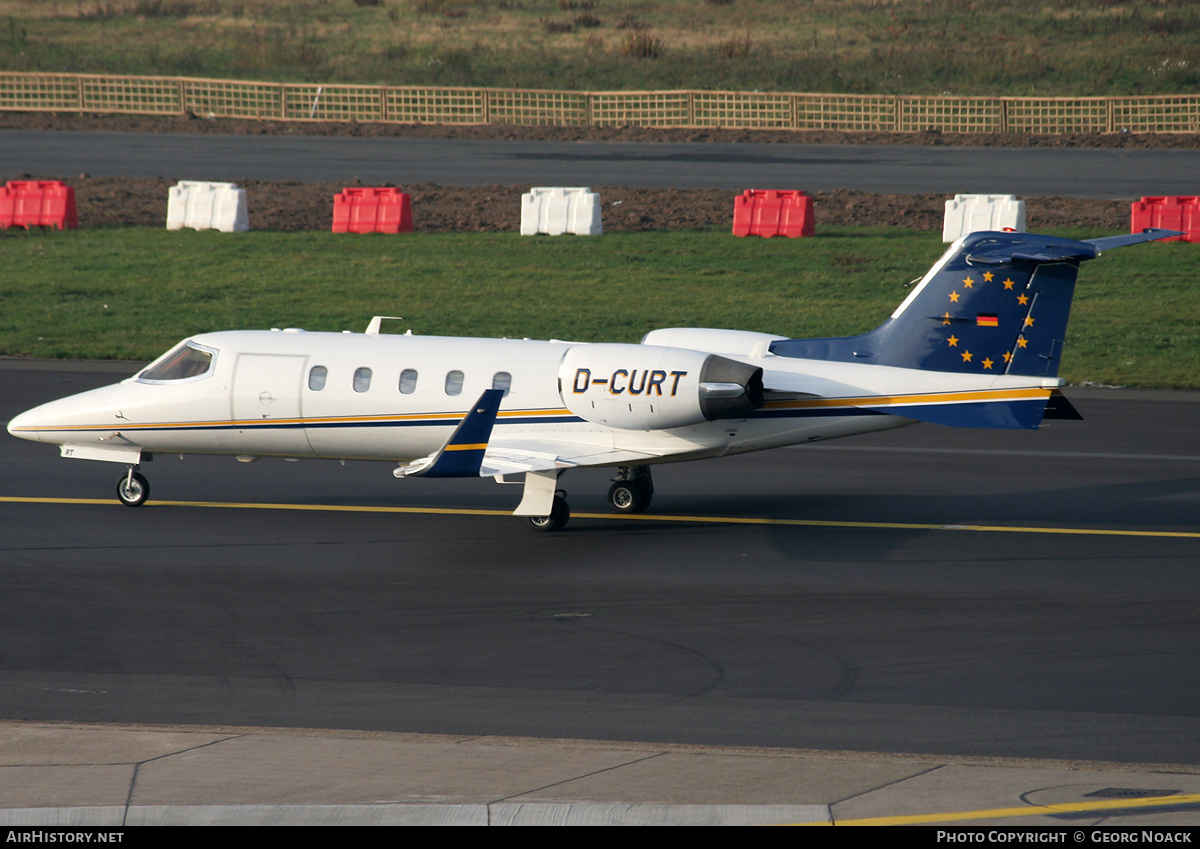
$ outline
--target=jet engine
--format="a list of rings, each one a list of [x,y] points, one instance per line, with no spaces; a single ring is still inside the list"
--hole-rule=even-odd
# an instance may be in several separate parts
[[[682,427],[716,420],[744,417],[763,405],[763,369],[720,356],[687,349],[627,344],[572,345],[564,355],[558,374],[560,395],[567,409],[585,420],[627,430],[650,430]]]

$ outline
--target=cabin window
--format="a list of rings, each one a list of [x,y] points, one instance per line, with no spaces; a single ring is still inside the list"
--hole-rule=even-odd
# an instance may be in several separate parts
[[[463,386],[463,372],[458,370],[452,370],[447,374],[445,384],[445,393],[450,396],[456,396],[461,394]]]
[[[502,390],[505,398],[509,392],[512,380],[511,374],[506,372],[497,372],[494,376],[492,386],[493,389],[498,389]]]
[[[355,392],[363,393],[369,390],[372,374],[372,369],[365,367],[361,367],[355,370],[353,380],[353,388]]]
[[[212,371],[217,350],[188,341],[184,343],[163,357],[158,362],[138,375],[138,380],[149,382],[170,382],[194,379],[205,376]]]
[[[318,365],[311,367],[308,378],[308,388],[313,391],[320,391],[325,387],[327,376],[327,367]]]
[[[405,369],[401,372],[399,380],[399,391],[403,394],[411,394],[415,391],[417,383],[418,373],[415,369]]]

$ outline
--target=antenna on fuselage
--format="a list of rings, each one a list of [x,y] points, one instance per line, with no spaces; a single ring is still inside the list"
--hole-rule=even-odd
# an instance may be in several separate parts
[[[379,335],[382,321],[385,320],[391,320],[402,321],[403,317],[391,316],[387,316],[375,315],[370,321],[365,331],[365,335]]]

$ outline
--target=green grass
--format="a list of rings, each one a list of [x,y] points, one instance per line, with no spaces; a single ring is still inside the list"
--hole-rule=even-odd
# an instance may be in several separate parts
[[[0,69],[225,77],[286,81],[485,86],[590,90],[696,88],[700,89],[956,95],[1117,95],[1191,92],[1200,84],[1200,8],[1190,0],[1016,0],[996,4],[971,0],[810,0],[667,0],[382,0],[376,5],[340,0],[109,0],[0,0]],[[659,51],[635,50],[636,39],[662,46]]]
[[[396,329],[431,335],[498,336],[634,342],[652,328],[672,326],[727,327],[801,337],[858,333],[878,325],[906,295],[910,281],[921,276],[944,250],[938,234],[893,228],[843,228],[809,239],[736,239],[724,232],[611,234],[600,237],[523,238],[512,233],[381,236],[256,232],[236,234],[127,228],[0,234],[0,257],[5,269],[3,309],[0,313],[0,355],[36,357],[150,359],[187,334],[213,330],[297,326],[312,330],[363,330],[372,314],[405,316]],[[1200,389],[1200,312],[1193,281],[1200,245],[1147,244],[1114,251],[1083,266],[1061,375],[1069,381]],[[1105,233],[1060,231],[1076,239]]]

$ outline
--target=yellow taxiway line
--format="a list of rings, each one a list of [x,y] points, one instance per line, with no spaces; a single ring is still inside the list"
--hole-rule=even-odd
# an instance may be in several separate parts
[[[1156,531],[1121,529],[978,525],[819,520],[776,518],[604,513],[572,513],[572,518],[627,521],[832,528],[910,530],[927,531],[966,531],[971,532],[1200,539],[1200,531]],[[148,507],[180,507],[332,512],[483,516],[511,516],[510,511],[452,508],[225,502],[156,500],[146,503]],[[87,505],[118,506],[114,499],[51,498],[13,496],[0,496],[0,503]]]
[[[942,823],[953,823],[984,819],[1002,819],[1014,817],[1048,816],[1094,812],[1111,812],[1119,810],[1139,810],[1158,807],[1192,806],[1200,803],[1200,794],[1182,794],[1170,796],[1088,802],[1070,803],[1048,806],[1033,806],[939,813],[840,820],[833,822],[794,823],[798,825],[829,826],[904,825]],[[1077,828],[1084,827],[1064,822],[1062,826]]]

